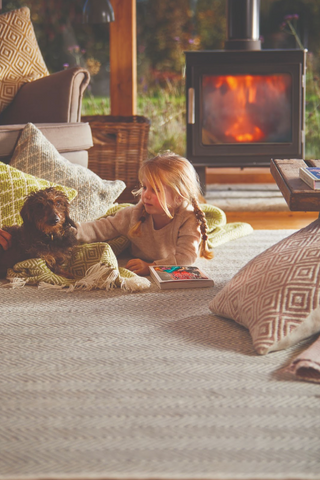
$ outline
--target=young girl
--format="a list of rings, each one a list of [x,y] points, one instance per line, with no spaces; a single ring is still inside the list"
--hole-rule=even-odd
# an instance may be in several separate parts
[[[133,193],[140,196],[139,204],[126,207],[118,211],[115,216],[108,216],[89,223],[77,224],[77,237],[80,243],[88,243],[106,241],[120,235],[126,235],[131,242],[131,252],[134,258],[127,263],[126,268],[140,275],[149,275],[149,265],[159,264],[166,265],[193,265],[198,255],[210,259],[214,255],[207,249],[207,225],[205,216],[198,204],[200,189],[198,177],[191,163],[184,158],[172,153],[164,153],[144,162],[139,170],[139,180],[141,184],[141,188]]]

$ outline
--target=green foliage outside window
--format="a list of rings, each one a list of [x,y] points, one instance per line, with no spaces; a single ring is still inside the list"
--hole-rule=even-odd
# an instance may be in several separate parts
[[[137,53],[138,87],[138,114],[148,116],[152,123],[150,138],[150,153],[155,153],[159,150],[170,148],[178,153],[185,154],[185,119],[184,68],[185,62],[184,51],[189,50],[198,50],[223,49],[226,36],[226,0],[137,0]],[[83,114],[110,114],[110,107],[108,86],[109,64],[109,36],[108,27],[104,25],[92,27],[81,23],[82,8],[85,0],[3,0],[3,12],[24,6],[29,6],[39,45],[50,73],[63,69],[68,65],[80,64],[87,67],[92,75],[91,85],[87,90],[83,105]],[[309,50],[308,58],[306,116],[306,157],[320,157],[320,0],[261,0],[260,21],[260,30],[263,48],[299,48],[295,36],[282,26],[286,16],[297,15],[292,21],[302,45]]]

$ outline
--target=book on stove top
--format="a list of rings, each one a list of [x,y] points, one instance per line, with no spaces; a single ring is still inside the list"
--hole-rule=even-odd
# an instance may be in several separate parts
[[[192,288],[209,287],[214,286],[214,281],[205,273],[196,266],[159,265],[155,265],[153,266],[149,266],[151,276],[160,289]]]
[[[309,187],[315,190],[316,190],[320,189],[320,167],[300,167],[299,170],[299,175],[300,179],[304,181]]]

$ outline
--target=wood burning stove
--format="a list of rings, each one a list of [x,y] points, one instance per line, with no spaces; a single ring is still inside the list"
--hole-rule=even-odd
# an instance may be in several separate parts
[[[226,43],[226,49],[217,51],[198,51],[186,52],[187,136],[187,157],[195,166],[204,185],[206,167],[238,167],[269,166],[271,158],[304,158],[304,118],[306,51],[300,50],[260,50],[260,43],[256,21],[259,11],[259,0],[228,0],[228,27],[229,37]],[[243,17],[242,25],[237,21]]]

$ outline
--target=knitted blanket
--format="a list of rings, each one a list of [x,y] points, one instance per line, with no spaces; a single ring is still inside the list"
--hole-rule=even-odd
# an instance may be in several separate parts
[[[150,283],[148,279],[141,277],[118,265],[117,256],[125,250],[130,244],[129,240],[124,236],[120,236],[107,243],[103,242],[79,245],[74,247],[71,258],[63,267],[66,276],[54,274],[42,259],[38,258],[26,260],[15,265],[12,269],[8,269],[7,278],[10,283],[3,286],[20,287],[26,285],[36,285],[40,287],[65,289],[70,292],[81,289],[89,290],[96,289],[110,290],[112,288],[121,288],[130,292],[141,291],[149,287]],[[237,238],[250,234],[254,230],[248,223],[227,223],[225,213],[217,207],[207,204],[200,205],[206,216],[208,227],[209,247],[211,248]],[[104,216],[114,215],[120,209],[130,204],[121,204],[112,206]]]

